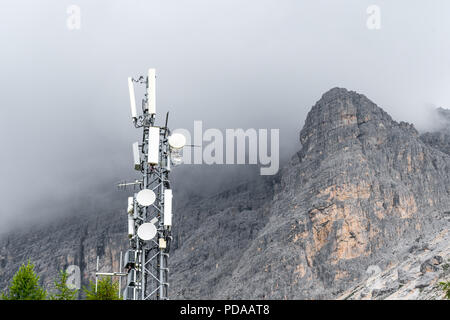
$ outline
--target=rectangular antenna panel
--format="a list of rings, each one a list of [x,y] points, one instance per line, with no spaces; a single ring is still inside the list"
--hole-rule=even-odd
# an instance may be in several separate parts
[[[137,118],[137,113],[135,97],[134,86],[131,76],[128,79],[129,92],[130,98],[130,102],[131,112],[132,118]]]
[[[128,205],[127,210],[128,214],[132,214],[134,210],[134,198],[132,197],[128,197]]]
[[[173,196],[172,191],[171,189],[165,189],[164,192],[164,226],[171,226],[172,224],[172,200]]]
[[[132,216],[128,216],[128,235],[130,238],[134,236],[134,220]]]
[[[155,88],[156,82],[156,73],[155,69],[150,69],[148,70],[148,74],[147,93],[147,97],[148,101],[147,105],[149,114],[156,114],[156,92]]]
[[[134,286],[136,283],[136,270],[134,269],[130,269],[127,276],[127,285],[130,286]]]
[[[134,169],[140,171],[141,169],[140,153],[139,150],[139,144],[138,142],[134,142],[132,147],[133,149]]]
[[[166,249],[167,247],[167,243],[165,239],[163,238],[159,238],[159,248],[162,249]]]
[[[136,251],[134,250],[129,250],[125,253],[124,262],[124,267],[127,268],[131,267],[134,268],[136,264],[136,257],[137,259]]]
[[[159,162],[159,154],[160,132],[160,128],[158,127],[149,127],[148,144],[148,163],[153,165],[157,165]]]

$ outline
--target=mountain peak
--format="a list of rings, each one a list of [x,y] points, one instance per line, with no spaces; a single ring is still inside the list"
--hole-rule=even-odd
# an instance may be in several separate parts
[[[326,151],[327,147],[334,149],[340,148],[358,143],[358,139],[364,136],[378,137],[382,137],[386,135],[386,131],[394,127],[401,128],[408,131],[413,134],[417,134],[413,126],[405,123],[398,124],[382,109],[365,96],[354,91],[336,87],[324,93],[319,101],[313,106],[308,114],[303,128],[300,133],[300,140],[303,146],[309,148],[312,146],[320,146],[320,151]]]
[[[354,95],[360,95],[354,91],[347,90],[346,88],[336,87],[334,87],[323,94],[320,100],[321,101],[326,103],[336,99],[340,99]]]
[[[366,270],[378,269],[382,270],[404,259],[410,252],[411,243],[424,236],[439,233],[445,226],[446,212],[450,212],[450,186],[449,157],[419,140],[417,132],[412,125],[405,122],[397,123],[381,108],[363,95],[343,88],[333,88],[324,94],[309,112],[300,135],[302,149],[281,172],[280,182],[275,185],[271,202],[267,206],[269,219],[245,253],[227,283],[232,283],[227,290],[220,289],[221,298],[240,296],[259,298],[328,298],[345,289],[354,281],[364,279]],[[276,270],[276,276],[267,276],[271,270]],[[247,279],[265,279],[262,281],[251,281]],[[374,297],[381,294],[375,290]]]

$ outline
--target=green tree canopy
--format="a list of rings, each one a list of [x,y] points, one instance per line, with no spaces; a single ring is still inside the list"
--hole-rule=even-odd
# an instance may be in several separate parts
[[[441,287],[443,291],[444,289],[445,297],[446,299],[450,299],[450,281],[446,281],[448,282],[440,282],[439,284]]]
[[[2,294],[2,300],[44,300],[47,294],[45,290],[39,285],[39,276],[37,276],[34,270],[34,265],[28,260],[27,265],[23,264],[16,273],[13,278],[9,287],[6,292]]]
[[[56,289],[56,293],[51,295],[50,298],[52,300],[75,300],[77,297],[78,290],[76,289],[71,289],[67,286],[67,282],[68,276],[67,272],[63,270],[62,269],[59,273],[59,277],[58,279],[54,281],[54,284]]]
[[[85,292],[87,300],[121,300],[118,294],[119,286],[117,281],[113,282],[111,278],[107,277],[103,277],[105,278],[100,278],[97,284],[97,293],[95,287],[95,282],[90,281],[89,288],[83,288],[84,293]]]

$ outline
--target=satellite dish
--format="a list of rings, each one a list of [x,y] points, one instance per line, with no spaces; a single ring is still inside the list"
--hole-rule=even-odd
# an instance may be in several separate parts
[[[175,149],[180,149],[184,147],[186,143],[186,139],[184,135],[179,133],[175,133],[170,136],[169,136],[168,140],[170,147],[174,148]]]
[[[137,234],[139,238],[145,241],[153,239],[156,236],[157,230],[154,224],[150,223],[142,223],[144,224],[140,225],[137,231]]]
[[[142,189],[136,196],[136,201],[142,206],[149,206],[154,203],[156,199],[156,195],[155,194],[152,190],[148,189]]]

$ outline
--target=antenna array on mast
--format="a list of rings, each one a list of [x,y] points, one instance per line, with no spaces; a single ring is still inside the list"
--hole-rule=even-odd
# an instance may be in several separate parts
[[[171,234],[172,220],[172,191],[169,179],[171,167],[181,162],[181,151],[186,142],[185,136],[178,134],[171,135],[167,125],[168,117],[167,113],[164,127],[155,126],[156,106],[156,76],[155,69],[149,69],[146,79],[142,76],[137,79],[128,78],[128,83],[130,98],[131,117],[135,128],[142,128],[143,135],[141,143],[136,142],[132,145],[134,168],[142,174],[142,179],[118,184],[118,188],[137,187],[141,190],[128,199],[127,211],[128,219],[128,233],[130,248],[125,254],[123,264],[126,272],[112,273],[116,276],[126,276],[126,286],[122,296],[126,300],[139,300],[168,299],[168,275],[169,271],[168,262],[170,245],[172,238]],[[137,114],[134,83],[146,84],[146,93],[142,101],[142,115]],[[100,275],[110,275],[108,272]]]

